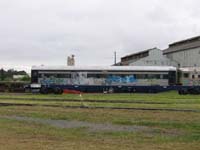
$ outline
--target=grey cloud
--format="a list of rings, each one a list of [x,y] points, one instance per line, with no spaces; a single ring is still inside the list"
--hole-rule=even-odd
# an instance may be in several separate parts
[[[29,68],[33,65],[38,65],[42,64],[49,65],[65,65],[67,56],[71,54],[76,54],[77,65],[109,65],[113,63],[113,52],[117,51],[119,57],[130,53],[154,47],[166,48],[169,43],[179,40],[198,35],[200,31],[198,15],[200,2],[197,0],[167,0],[139,0],[141,1],[132,0],[58,0],[0,0],[0,53],[1,67],[6,67]]]

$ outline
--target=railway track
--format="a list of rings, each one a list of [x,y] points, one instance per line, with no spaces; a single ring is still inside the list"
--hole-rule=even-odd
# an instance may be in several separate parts
[[[150,102],[142,100],[131,100],[133,101],[129,100],[86,100],[88,99],[82,100],[78,100],[62,99],[55,99],[39,98],[6,98],[0,97],[0,100],[20,100],[35,101],[51,101],[66,102],[75,102],[79,103],[82,102],[97,103],[108,103],[123,104],[176,104],[178,103],[176,102]],[[189,104],[186,102],[180,102],[178,104]]]
[[[27,104],[11,103],[0,103],[0,107],[17,106],[27,106],[31,107],[35,106],[50,107],[66,108],[71,109],[69,108],[78,109],[103,109],[120,110],[135,110],[142,111],[140,110],[145,111],[165,111],[182,112],[198,112],[199,114],[200,110],[192,109],[179,109],[163,108],[142,108],[126,107],[110,107],[104,106],[106,107],[100,106],[81,106],[83,105],[77,106],[70,106],[54,105],[38,104]]]

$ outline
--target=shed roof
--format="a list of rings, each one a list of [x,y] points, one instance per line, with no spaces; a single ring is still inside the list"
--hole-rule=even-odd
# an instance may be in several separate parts
[[[181,70],[183,72],[197,72],[195,71],[200,72],[200,67],[185,67],[183,68],[179,68],[179,70]]]
[[[184,40],[180,41],[170,44],[168,49],[164,50],[164,54],[172,53],[175,52],[179,51],[188,50],[193,48],[197,48],[200,47],[200,36],[198,36]]]
[[[158,48],[152,48],[147,50],[141,51],[127,55],[121,58],[122,59],[127,58],[125,57],[130,57],[136,55],[148,52],[152,50],[156,49]]]

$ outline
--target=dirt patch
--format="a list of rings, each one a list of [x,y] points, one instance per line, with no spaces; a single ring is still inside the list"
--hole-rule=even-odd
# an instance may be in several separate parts
[[[32,122],[47,125],[49,125],[53,127],[70,129],[71,128],[84,128],[89,132],[132,132],[136,133],[140,132],[153,137],[154,136],[157,134],[161,134],[165,136],[178,136],[183,135],[183,133],[178,131],[179,130],[167,129],[168,130],[164,129],[153,128],[145,126],[127,125],[116,125],[108,123],[95,123],[80,121],[59,120],[46,119],[34,118],[29,117],[11,116],[1,116],[0,118],[2,118],[20,121]]]
[[[115,125],[107,123],[103,124],[86,122],[81,121],[77,121],[59,120],[43,119],[27,117],[11,116],[6,116],[4,117],[0,117],[3,118],[20,121],[25,121],[39,123],[49,125],[54,127],[63,128],[80,128],[84,127],[88,129],[88,131],[95,132],[101,131],[112,132],[140,132],[138,131],[147,132],[153,132],[153,129],[148,128],[150,127],[140,126],[135,126],[119,125]]]

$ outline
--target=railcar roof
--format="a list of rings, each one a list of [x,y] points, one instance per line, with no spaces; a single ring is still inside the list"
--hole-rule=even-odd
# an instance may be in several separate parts
[[[114,71],[134,71],[132,70],[137,71],[176,71],[176,68],[171,66],[34,66],[33,65],[32,70],[54,70],[52,71],[59,70],[84,70],[93,71],[97,70]]]
[[[200,72],[200,67],[186,67],[178,69],[184,72],[197,72],[195,71]]]

